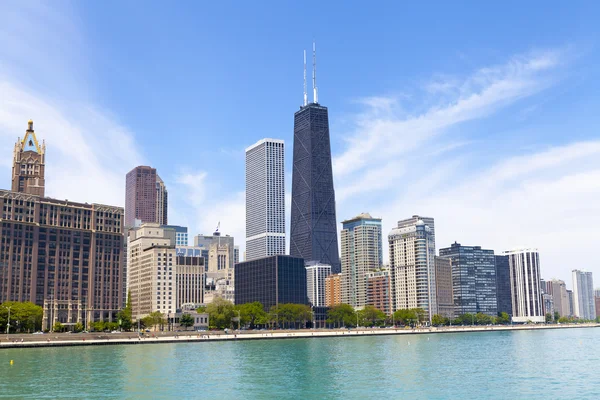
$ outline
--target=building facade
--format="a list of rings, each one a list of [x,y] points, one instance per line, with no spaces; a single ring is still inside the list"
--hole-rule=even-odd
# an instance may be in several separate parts
[[[286,253],[285,228],[285,184],[284,141],[275,139],[263,139],[246,149],[246,261]]]
[[[505,255],[495,255],[496,277],[497,309],[498,307],[498,313],[506,312],[511,317],[513,313],[512,308],[511,279],[510,278],[510,269],[509,258]]]
[[[84,204],[41,197],[24,193],[0,190],[0,204],[2,211],[0,215],[0,303],[6,301],[29,301],[41,306],[47,301],[52,301],[52,307],[65,306],[65,314],[61,311],[53,315],[53,321],[70,322],[65,315],[67,304],[79,302],[88,311],[86,321],[111,320],[123,305],[124,266],[123,241],[123,208],[96,204]]]
[[[437,298],[438,314],[448,318],[454,318],[454,313],[453,276],[452,259],[444,257],[435,257],[436,294]]]
[[[307,289],[308,300],[313,307],[326,307],[326,279],[331,273],[331,266],[320,264],[306,265]]]
[[[167,225],[168,221],[167,209],[168,201],[167,190],[161,178],[159,177],[154,168],[147,166],[138,166],[127,173],[126,179],[125,220],[125,227],[130,228],[138,226],[145,223],[156,223],[162,225]]]
[[[22,140],[19,138],[14,148],[12,172],[12,191],[44,197],[45,193],[45,143],[39,144],[37,140],[33,126],[33,120],[28,120],[28,127]]]
[[[176,243],[175,243],[177,247],[187,247],[188,245],[188,228],[183,226],[171,225],[163,225],[164,228],[173,229],[174,229],[176,234],[175,239]]]
[[[306,271],[303,259],[284,255],[277,255],[239,263],[235,269],[235,304],[243,304],[257,301],[263,304],[265,311],[269,310],[274,306],[287,303],[308,304]]]
[[[131,294],[132,316],[136,320],[144,317],[157,310],[165,315],[176,312],[177,302],[176,267],[177,258],[175,243],[175,229],[162,228],[160,224],[149,223],[130,231],[128,242],[128,256],[127,260],[128,268],[128,275],[127,279],[128,289]]]
[[[481,313],[495,317],[497,313],[496,269],[494,251],[483,249],[479,246],[464,246],[456,242],[449,247],[440,249],[439,253],[441,257],[449,258],[452,263],[452,272],[454,307],[455,316],[469,313],[474,314]]]
[[[433,315],[437,313],[435,277],[435,244],[433,231],[421,219],[411,220],[400,227],[393,229],[388,236],[392,293],[392,310],[419,308],[424,309],[430,322]]]
[[[338,249],[335,194],[333,182],[328,115],[328,110],[316,102],[302,106],[294,115],[294,133],[292,191],[290,233],[290,255],[301,258],[309,262],[318,262],[332,266],[332,272],[338,274],[341,270]]]
[[[568,317],[570,315],[568,295],[565,282],[561,280],[554,279],[546,282],[546,293],[552,296],[553,300],[554,311],[559,313],[559,317],[560,316]]]
[[[540,271],[539,254],[537,249],[514,249],[503,253],[508,256],[509,260],[511,285],[512,305],[513,312],[512,321],[517,322],[525,323],[530,322],[545,322],[545,316],[543,312],[542,295],[540,280]]]
[[[594,293],[592,273],[590,272],[579,270],[572,270],[573,280],[573,289],[574,311],[574,316],[587,320],[592,320],[596,318],[596,313],[594,297]]]
[[[371,271],[366,273],[366,284],[367,299],[366,304],[374,307],[382,311],[387,315],[391,315],[392,311],[391,302],[391,283],[389,270],[381,270],[377,271]]]
[[[351,305],[356,308],[363,307],[367,304],[367,282],[366,277],[367,273],[380,269],[383,261],[382,250],[382,234],[381,219],[372,217],[367,213],[363,213],[354,218],[342,222],[341,243],[342,293],[342,302]]]
[[[156,223],[163,225],[168,225],[168,192],[163,180],[162,180],[158,174],[156,176]]]
[[[567,294],[569,305],[569,317],[573,317],[574,315],[574,300],[573,291],[571,290],[567,290]]]
[[[337,274],[333,274],[326,277],[325,284],[325,299],[326,307],[331,307],[342,303],[341,286],[342,276],[341,272]]]
[[[177,287],[176,306],[176,310],[181,310],[183,305],[192,304],[196,305],[204,303],[204,290],[205,286],[204,279],[204,258],[201,256],[182,256],[176,255],[176,283]]]

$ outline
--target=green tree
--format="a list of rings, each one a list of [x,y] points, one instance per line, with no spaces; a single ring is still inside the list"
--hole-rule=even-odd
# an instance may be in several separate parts
[[[568,317],[567,317],[564,316],[559,318],[558,322],[562,324],[567,323],[571,322],[570,321]]]
[[[228,300],[224,299],[220,297],[216,297],[213,302],[207,305],[206,311],[209,315],[209,324],[211,328],[220,329],[230,328],[231,326],[232,319],[234,316],[234,306],[232,302]]]
[[[250,329],[254,329],[258,325],[266,324],[268,319],[262,303],[258,302],[254,302],[252,303],[247,303],[235,306],[235,310],[239,311],[239,315],[241,319],[240,324],[243,326],[249,325]]]
[[[553,320],[553,315],[550,313],[546,313],[545,316],[545,322],[547,323],[551,323]]]
[[[490,316],[480,312],[475,315],[475,321],[477,325],[486,325],[491,324],[492,320]]]
[[[271,313],[274,313],[279,324],[287,328],[293,327],[296,328],[306,326],[306,323],[312,319],[312,312],[310,306],[302,304],[286,303],[285,304],[281,304],[272,308]]]
[[[384,312],[371,305],[366,305],[362,310],[358,311],[359,320],[361,324],[371,327],[376,326],[380,326],[384,324],[386,319],[386,316]]]
[[[58,321],[56,321],[53,326],[53,331],[56,332],[62,332],[64,329],[64,325]]]
[[[80,332],[84,330],[84,327],[82,323],[81,322],[77,322],[74,326],[73,328],[75,332]]]
[[[165,317],[164,314],[159,311],[154,311],[147,316],[146,319],[147,324],[145,325],[148,327],[153,327],[155,331],[159,328],[163,328],[166,324],[167,322]]]
[[[435,326],[443,326],[448,324],[448,318],[438,314],[434,314],[432,317],[432,325]]]
[[[180,325],[186,329],[193,326],[195,321],[194,322],[194,318],[189,314],[183,314],[180,319],[179,321]]]
[[[10,306],[10,332],[20,332],[22,331],[31,332],[41,329],[43,313],[43,308],[30,302],[5,302],[0,305],[0,325],[2,332],[6,332],[6,327],[8,320],[8,309]]]
[[[131,330],[132,326],[132,314],[131,297],[131,293],[129,290],[128,294],[125,308],[117,313],[117,320],[120,321],[120,329],[127,331]]]
[[[559,312],[557,311],[555,311],[553,317],[554,322],[557,322],[559,320],[560,316]]]
[[[417,324],[420,318],[418,309],[399,309],[393,314],[396,325],[403,325],[407,326],[409,325],[413,326]]]
[[[351,305],[345,304],[339,304],[330,308],[327,313],[327,318],[326,323],[333,324],[338,327],[345,326],[356,326],[356,313],[354,309]]]
[[[508,313],[504,312],[499,312],[501,313],[498,313],[497,323],[502,324],[509,324],[510,322],[510,317]]]

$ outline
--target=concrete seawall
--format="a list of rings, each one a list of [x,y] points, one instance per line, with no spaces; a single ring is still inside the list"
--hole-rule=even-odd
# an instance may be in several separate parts
[[[193,342],[208,342],[246,340],[260,340],[339,337],[347,338],[365,336],[402,335],[479,332],[479,333],[503,331],[512,331],[554,329],[572,329],[595,328],[600,327],[600,324],[552,325],[487,326],[428,328],[418,328],[414,329],[394,328],[372,329],[368,328],[347,330],[348,329],[290,330],[262,331],[236,331],[227,333],[221,332],[171,332],[155,335],[151,332],[140,337],[135,333],[105,334],[61,334],[29,335],[10,335],[8,340],[2,337],[0,341],[0,349],[21,348],[80,346],[117,345],[130,345]]]

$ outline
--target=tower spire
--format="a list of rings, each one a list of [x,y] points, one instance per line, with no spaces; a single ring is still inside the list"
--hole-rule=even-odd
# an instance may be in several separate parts
[[[314,41],[313,42],[313,101],[314,103],[318,103],[318,90],[316,84],[316,45]]]
[[[304,89],[303,106],[307,106],[307,91],[306,72],[306,50],[304,50]]]

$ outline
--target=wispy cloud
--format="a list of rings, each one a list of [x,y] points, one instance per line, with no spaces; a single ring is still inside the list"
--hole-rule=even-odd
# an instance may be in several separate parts
[[[497,147],[492,153],[482,156],[483,148],[495,148],[481,135],[474,138],[455,137],[455,133],[464,122],[487,119],[492,123],[494,115],[506,107],[534,96],[559,82],[559,72],[564,64],[562,51],[554,50],[513,57],[503,65],[481,68],[463,79],[437,74],[432,82],[424,85],[423,92],[409,99],[396,97],[370,97],[364,100],[364,111],[354,120],[354,129],[345,134],[347,146],[334,159],[339,218],[344,219],[366,210],[383,218],[385,236],[399,219],[418,213],[435,217],[437,247],[446,247],[455,240],[468,245],[481,245],[501,251],[520,244],[541,248],[543,276],[560,276],[567,280],[571,268],[593,268],[585,255],[574,257],[585,246],[593,246],[593,227],[600,225],[600,156],[600,140],[553,145],[548,143],[536,143],[527,150]],[[429,100],[433,94],[439,100],[416,114],[405,111],[412,108],[422,110],[422,98]]]
[[[99,202],[117,205],[124,205],[124,176],[127,171],[143,161],[133,135],[114,115],[89,101],[89,87],[85,78],[87,68],[84,56],[86,49],[72,11],[65,2],[58,8],[40,3],[19,2],[15,3],[3,3],[0,7],[0,46],[3,50],[0,54],[0,152],[2,160],[11,159],[14,144],[19,136],[23,136],[29,119],[33,119],[38,139],[47,142],[46,192],[48,196],[86,202]],[[2,187],[9,187],[10,162],[3,162],[0,167]]]

